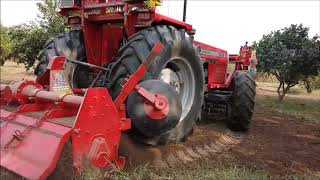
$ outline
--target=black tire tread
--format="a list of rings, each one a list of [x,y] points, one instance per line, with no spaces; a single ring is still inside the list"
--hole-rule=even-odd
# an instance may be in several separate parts
[[[233,76],[233,92],[231,106],[231,116],[228,120],[227,123],[230,129],[237,131],[247,131],[249,128],[252,117],[254,110],[255,102],[256,88],[255,77],[252,73],[245,71],[236,71]]]
[[[185,35],[181,33],[182,32],[178,33],[172,29],[176,29],[170,26],[162,25],[164,26],[158,26],[152,27],[143,31],[140,31],[128,39],[127,46],[123,46],[119,51],[120,57],[118,57],[112,69],[116,69],[115,74],[111,81],[109,88],[113,89],[111,91],[114,98],[120,90],[114,90],[113,87],[121,84],[124,78],[129,74],[133,74],[141,63],[145,60],[148,54],[143,54],[133,45],[136,43],[142,44],[142,45],[147,47],[150,52],[154,44],[159,40],[165,44],[174,40],[182,40]],[[170,32],[168,29],[171,29],[171,33],[165,33],[165,38],[170,34],[170,38],[164,39],[164,33],[160,33],[165,31]],[[158,36],[150,38],[149,33],[154,33]],[[123,67],[117,67],[121,65]],[[174,33],[176,35],[171,35]],[[122,71],[118,69],[123,69]]]
[[[46,68],[49,63],[49,62],[53,56],[57,56],[61,55],[71,59],[79,60],[84,58],[85,56],[85,51],[83,38],[83,34],[82,30],[72,30],[62,33],[61,33],[54,38],[53,38],[45,43],[43,50],[39,51],[38,58],[39,62],[36,67],[34,73],[38,76],[42,75],[46,70]],[[69,53],[72,52],[71,54]]]
[[[186,35],[184,30],[179,30],[174,27],[165,25],[159,25],[145,29],[136,33],[136,34],[129,38],[127,44],[120,49],[118,53],[119,55],[114,64],[112,68],[110,83],[108,87],[110,91],[113,98],[117,96],[120,90],[125,78],[129,75],[134,73],[140,65],[146,58],[156,42],[160,41],[165,45],[169,45],[186,39],[185,37]],[[169,134],[163,135],[157,139],[151,141],[153,142],[146,142],[146,143],[154,145],[173,143],[180,142],[186,139],[192,129],[192,127],[188,132],[181,136],[174,132]],[[148,70],[145,74],[142,80],[151,79],[154,75],[155,68],[159,59],[156,58],[149,66]],[[203,73],[202,69],[199,73]],[[146,49],[142,52],[141,49]],[[198,65],[202,68],[202,65]],[[196,117],[194,123],[195,125]],[[198,75],[201,77],[201,74]]]

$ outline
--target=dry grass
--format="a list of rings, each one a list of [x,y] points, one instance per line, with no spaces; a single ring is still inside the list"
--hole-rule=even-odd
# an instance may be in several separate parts
[[[122,171],[105,171],[103,172],[99,170],[89,169],[86,170],[86,174],[82,178],[85,180],[105,179],[124,180],[132,180],[130,179],[139,180],[147,180],[151,179],[158,180],[170,180],[179,179],[183,180],[204,179],[221,179],[225,180],[248,179],[269,179],[266,177],[271,176],[267,172],[245,168],[246,167],[217,162],[213,162],[209,163],[208,162],[201,164],[195,164],[194,168],[188,167],[183,167],[163,169],[157,169],[148,165],[142,165],[135,168],[129,169]]]
[[[285,96],[285,101],[286,99],[290,99],[309,100],[320,101],[320,89],[316,90],[315,90],[311,93],[307,93],[307,92],[302,86],[298,85],[296,85],[289,90]],[[271,96],[277,97],[277,91],[278,83],[276,82],[257,82],[257,93],[258,95]]]
[[[20,80],[24,79],[29,80],[35,80],[36,76],[33,73],[31,69],[30,72],[26,72],[26,71],[23,65],[21,64],[18,65],[18,64],[12,61],[6,61],[4,65],[0,67],[0,78],[1,82],[5,83],[10,82],[14,80]]]
[[[281,179],[293,179],[291,180],[300,179],[317,179],[317,176],[312,176],[301,174],[289,174],[284,176],[274,175],[268,172],[257,167],[255,168],[249,168],[242,165],[237,164],[236,160],[229,160],[217,161],[213,159],[209,161],[199,162],[198,164],[186,165],[182,167],[169,168],[165,169],[159,169],[152,167],[148,165],[142,165],[135,168],[119,171],[117,170],[103,171],[95,169],[87,169],[85,174],[79,179],[84,180],[113,179],[116,180],[175,180],[195,180],[193,179],[205,180],[209,179],[216,180],[216,179],[223,180],[236,180],[240,179],[253,180],[260,179],[258,180]]]
[[[317,123],[320,123],[320,110],[319,112],[320,106],[320,90],[315,90],[311,93],[307,93],[307,92],[302,86],[298,85],[294,86],[285,96],[283,102],[278,102],[277,92],[276,92],[278,84],[276,82],[272,82],[257,82],[257,103],[262,106],[273,110],[282,113],[294,116],[299,119]]]
[[[300,120],[307,121],[315,123],[320,123],[320,110],[319,112],[320,106],[320,101],[314,100],[310,100],[296,99],[291,97],[287,98],[282,102],[279,102],[277,97],[271,96],[261,95],[263,96],[257,96],[257,104],[263,107],[265,107],[273,110],[278,112],[293,116]]]

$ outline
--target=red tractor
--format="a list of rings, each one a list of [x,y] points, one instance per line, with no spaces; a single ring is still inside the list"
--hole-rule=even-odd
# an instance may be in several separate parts
[[[47,42],[44,48],[39,54],[39,62],[34,72],[38,77],[36,82],[28,81],[13,82],[9,85],[1,85],[1,166],[27,178],[34,179],[43,179],[52,173],[65,143],[70,138],[72,142],[73,163],[80,173],[85,160],[98,167],[104,167],[111,163],[122,169],[125,160],[118,155],[118,150],[121,132],[125,131],[135,140],[152,145],[162,145],[170,143],[178,143],[187,139],[198,119],[204,114],[213,117],[225,117],[228,127],[237,131],[244,131],[248,130],[255,103],[255,77],[254,73],[256,61],[254,52],[246,45],[240,49],[240,55],[229,55],[227,51],[194,40],[195,31],[190,24],[167,17],[156,12],[156,3],[149,0],[61,0],[59,14],[65,17],[70,30]],[[49,152],[38,151],[44,144],[52,147]]]

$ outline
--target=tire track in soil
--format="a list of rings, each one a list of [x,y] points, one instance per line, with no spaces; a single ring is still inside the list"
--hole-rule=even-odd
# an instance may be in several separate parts
[[[182,143],[176,144],[172,144],[163,146],[155,147],[138,144],[132,141],[130,138],[126,137],[122,138],[121,154],[125,156],[127,161],[127,166],[135,167],[135,166],[144,164],[148,164],[153,167],[160,168],[176,167],[185,165],[186,164],[202,160],[206,160],[210,159],[215,156],[229,150],[233,147],[241,142],[245,138],[246,134],[233,132],[225,127],[221,122],[208,125],[200,125],[196,127],[192,135],[189,136],[188,140]]]
[[[225,132],[218,132],[219,134],[218,136],[210,140],[202,141],[196,144],[183,144],[179,149],[181,150],[173,150],[169,153],[164,151],[162,158],[152,162],[152,166],[159,167],[159,161],[163,168],[163,164],[167,164],[167,166],[164,166],[165,168],[170,167],[175,167],[181,165],[187,164],[191,162],[195,162],[201,160],[208,159],[223,152],[230,150],[233,146],[240,143],[244,137],[244,135],[239,135],[228,130]],[[190,139],[195,137],[191,136]],[[194,135],[197,136],[197,134]]]

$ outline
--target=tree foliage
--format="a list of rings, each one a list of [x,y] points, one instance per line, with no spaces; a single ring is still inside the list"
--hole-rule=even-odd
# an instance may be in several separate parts
[[[58,4],[56,0],[45,0],[42,2],[37,4],[39,12],[38,18],[30,24],[24,24],[16,26],[7,27],[6,31],[5,38],[9,39],[9,43],[6,43],[11,47],[7,54],[3,57],[6,59],[13,59],[19,63],[23,63],[28,71],[34,64],[38,54],[42,49],[47,41],[56,36],[60,33],[65,31],[64,21],[63,17],[58,16],[56,11]]]
[[[58,34],[65,31],[66,29],[64,25],[64,18],[58,15],[56,11],[58,7],[58,1],[56,0],[43,0],[43,2],[41,3],[37,3],[38,9],[40,13],[38,17],[37,21],[40,27],[46,31],[50,37],[54,37]]]
[[[312,64],[311,67],[317,71],[318,71],[318,75],[320,74],[320,40],[319,36],[314,36],[311,40],[307,42],[306,46],[304,46],[304,47],[310,56],[308,57],[314,58],[314,59],[310,61],[317,62],[319,63],[315,64]],[[314,74],[310,75],[304,75],[301,80],[306,89],[308,93],[311,93],[313,89],[319,89],[320,87],[320,77],[316,75],[317,74]]]
[[[320,76],[312,76],[306,79],[303,79],[302,82],[301,82],[306,89],[308,93],[312,93],[312,91],[316,89],[320,89]]]
[[[289,89],[305,79],[319,74],[320,66],[319,39],[318,35],[312,38],[308,37],[309,28],[301,25],[292,25],[283,29],[275,31],[263,36],[263,37],[259,42],[254,44],[254,46],[257,50],[257,56],[259,60],[258,67],[259,71],[268,73],[274,75],[279,81],[278,91],[279,100],[282,101],[286,93]]]
[[[42,49],[44,44],[48,40],[49,36],[44,29],[39,27],[35,25],[17,25],[19,26],[14,26],[9,28],[10,30],[8,35],[12,42],[12,47],[11,51],[7,56],[8,59],[13,59],[18,63],[23,63],[28,71],[33,65],[37,56],[38,52]]]
[[[1,42],[0,49],[0,66],[2,66],[4,64],[6,56],[11,52],[12,47],[12,43],[10,39],[9,40],[8,32],[9,32],[8,28],[3,26],[0,23],[0,44]]]

